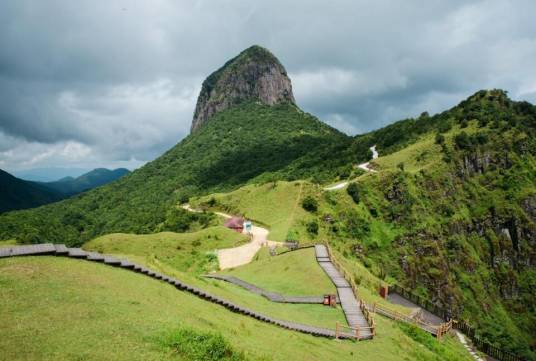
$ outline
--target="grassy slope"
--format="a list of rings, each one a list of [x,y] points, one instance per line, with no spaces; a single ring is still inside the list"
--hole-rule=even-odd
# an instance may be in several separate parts
[[[99,237],[85,244],[83,248],[106,254],[119,254],[135,259],[146,258],[145,263],[153,260],[167,264],[180,271],[196,274],[218,269],[217,260],[214,253],[215,249],[235,247],[248,241],[247,236],[240,234],[222,226],[218,226],[191,233],[182,233],[164,232],[147,235],[119,234],[112,234]]]
[[[6,240],[4,241],[0,241],[0,248],[5,247],[11,247],[18,244],[16,240]]]
[[[237,351],[245,351],[248,358],[255,360],[352,360],[358,357],[368,360],[436,360],[470,360],[470,356],[452,338],[447,338],[440,356],[414,341],[392,322],[378,318],[379,334],[373,342],[338,342],[287,331],[234,313],[175,289],[171,286],[139,274],[95,263],[55,257],[27,257],[0,260],[0,285],[5,292],[0,292],[0,316],[4,325],[0,330],[0,348],[5,359],[20,359],[95,360],[108,359],[143,360],[170,359],[178,357],[160,346],[163,335],[185,324],[195,329],[219,332]]]
[[[279,318],[325,327],[333,328],[336,322],[345,323],[345,318],[341,311],[317,305],[295,305],[274,303],[234,285],[201,277],[204,274],[217,269],[217,259],[212,256],[214,249],[236,246],[245,237],[222,227],[217,227],[190,234],[163,233],[152,235],[138,235],[116,234],[100,237],[85,244],[84,249],[121,256],[167,274],[172,275],[182,280],[242,305]],[[303,285],[297,289],[305,291],[300,295],[321,295],[322,291],[316,289],[316,285],[321,285],[324,290],[334,291],[311,255],[307,254],[307,260],[292,270],[300,272],[306,272],[305,267],[310,267],[313,274],[317,274],[317,283]],[[304,281],[304,277],[297,274],[291,279],[286,280],[282,279],[280,283],[295,285]],[[274,273],[281,262],[277,262],[273,265],[269,265],[262,270],[263,274]],[[295,276],[301,282],[293,282]],[[273,277],[271,281],[278,282]],[[195,245],[198,240],[201,244]],[[236,269],[239,273],[241,268]]]
[[[363,283],[363,294],[374,299],[378,283],[373,275],[387,277],[387,281],[400,281],[425,296],[441,301],[450,300],[457,307],[464,306],[463,315],[479,327],[485,337],[513,351],[528,354],[526,347],[534,330],[534,307],[530,306],[531,290],[536,284],[535,270],[523,266],[535,251],[530,242],[531,220],[518,206],[535,195],[535,163],[529,128],[498,121],[484,126],[479,122],[470,120],[464,128],[457,119],[464,110],[455,109],[435,118],[421,119],[416,122],[423,124],[422,129],[402,147],[385,144],[383,149],[388,153],[372,163],[380,173],[368,173],[357,178],[362,200],[357,206],[344,190],[333,192],[321,192],[318,187],[304,182],[305,194],[311,194],[320,201],[319,211],[312,215],[301,211],[296,218],[291,216],[291,207],[277,199],[284,197],[293,199],[298,193],[290,187],[249,186],[229,194],[215,194],[216,207],[227,207],[246,214],[263,223],[274,226],[275,234],[284,234],[277,227],[277,219],[271,213],[262,211],[263,203],[276,210],[278,219],[293,219],[294,227],[302,230],[300,237],[307,238],[303,225],[315,217],[321,225],[319,238],[332,239],[354,273],[357,281]],[[460,179],[464,157],[487,156],[499,165],[492,165],[483,173]],[[521,237],[518,251],[513,243],[496,234],[497,227],[507,228],[509,219],[514,219],[525,238]],[[463,131],[470,136],[486,135],[487,143],[464,150],[458,149],[453,138]],[[485,105],[465,105],[473,109],[494,109],[487,114],[503,114],[513,122],[520,115],[512,111],[517,105],[496,109],[482,100]],[[499,260],[503,265],[491,267],[489,259],[501,251],[510,261]],[[436,143],[437,127],[443,127],[442,122],[449,123],[444,127],[445,147]],[[356,140],[361,142],[377,140],[373,134]],[[331,225],[322,220],[328,214],[335,220]],[[485,236],[476,234],[475,227],[484,227]],[[513,166],[504,166],[504,158]],[[508,267],[507,262],[514,263],[516,268]],[[201,202],[211,200],[208,195]]]
[[[319,266],[315,257],[314,248],[307,248],[307,249],[291,252],[278,256],[266,258],[225,272],[223,273],[234,276],[256,285],[267,290],[277,292],[288,295],[304,296],[309,295],[313,296],[336,292],[335,287],[325,273]]]
[[[234,214],[241,214],[268,227],[270,231],[269,239],[276,241],[285,241],[290,230],[302,240],[309,238],[305,230],[304,221],[308,216],[301,206],[301,201],[305,195],[309,193],[310,183],[301,181],[289,182],[279,181],[262,184],[247,185],[229,193],[218,193],[190,200],[194,206],[212,209],[219,209]]]

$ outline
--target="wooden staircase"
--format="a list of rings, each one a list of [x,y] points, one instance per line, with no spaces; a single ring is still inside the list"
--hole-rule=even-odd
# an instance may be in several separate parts
[[[316,258],[319,264],[324,270],[336,287],[341,306],[350,327],[356,335],[358,339],[369,339],[373,338],[375,331],[375,325],[373,319],[366,306],[358,297],[354,289],[351,285],[339,271],[332,261],[328,248],[324,245],[315,245]]]

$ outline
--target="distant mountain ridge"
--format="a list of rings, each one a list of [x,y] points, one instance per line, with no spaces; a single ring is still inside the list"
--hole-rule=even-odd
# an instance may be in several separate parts
[[[15,171],[9,172],[14,176],[18,178],[26,181],[43,182],[53,182],[67,177],[71,177],[75,178],[84,174],[91,171],[93,169],[89,168],[61,167],[47,167],[43,168],[34,168],[25,170]]]
[[[2,170],[0,170],[0,213],[12,210],[31,208],[58,201],[64,198],[63,194],[38,183],[21,180]]]
[[[96,187],[103,185],[120,178],[130,173],[129,169],[122,168],[111,170],[103,168],[97,168],[76,178],[71,177],[69,176],[53,182],[38,182],[42,185],[68,196],[83,192]]]
[[[112,170],[97,168],[76,178],[68,176],[54,182],[36,182],[20,179],[0,169],[0,213],[13,210],[18,210],[36,207],[50,203],[56,202],[74,195],[111,182],[131,172],[128,169],[120,168]]]

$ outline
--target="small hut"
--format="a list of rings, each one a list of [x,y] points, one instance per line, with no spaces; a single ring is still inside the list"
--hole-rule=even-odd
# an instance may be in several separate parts
[[[240,217],[231,217],[225,222],[224,226],[231,229],[235,230],[237,232],[242,233],[244,228],[244,219]]]

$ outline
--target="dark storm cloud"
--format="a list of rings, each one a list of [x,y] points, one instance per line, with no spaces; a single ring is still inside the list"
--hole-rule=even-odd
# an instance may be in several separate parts
[[[170,1],[17,1],[0,2],[0,168],[13,169],[66,165],[83,167],[104,166],[136,166],[159,155],[187,134],[200,85],[204,78],[228,59],[252,44],[259,44],[271,49],[286,67],[292,79],[296,98],[301,107],[342,130],[353,134],[374,129],[399,119],[419,115],[422,111],[437,112],[452,106],[478,89],[497,87],[507,89],[514,98],[536,101],[536,69],[532,64],[536,54],[536,24],[532,19],[536,6],[532,1],[340,1]]]

